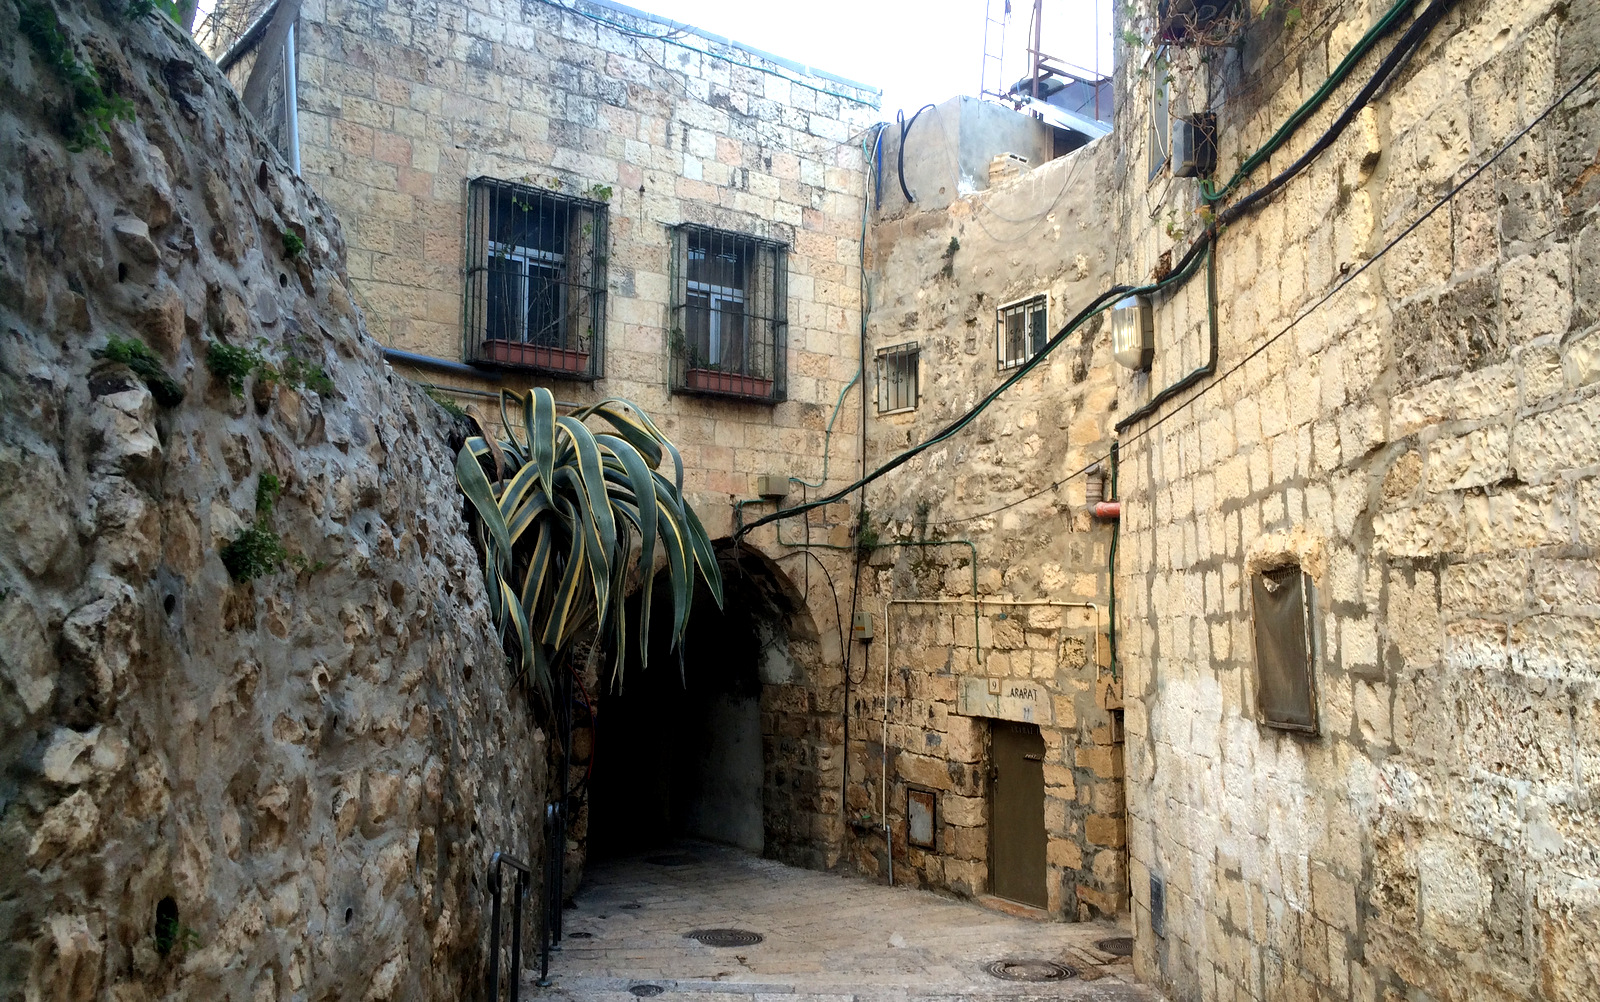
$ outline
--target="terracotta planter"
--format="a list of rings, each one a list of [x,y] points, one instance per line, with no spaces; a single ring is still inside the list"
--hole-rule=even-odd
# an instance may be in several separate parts
[[[691,368],[686,371],[686,388],[691,391],[722,394],[761,399],[771,399],[774,380],[711,369]]]
[[[494,339],[486,339],[482,346],[482,357],[484,361],[500,364],[576,373],[588,373],[590,352]]]

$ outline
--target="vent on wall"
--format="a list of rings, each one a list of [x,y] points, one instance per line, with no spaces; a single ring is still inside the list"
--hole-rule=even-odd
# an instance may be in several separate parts
[[[1252,609],[1256,663],[1256,692],[1261,722],[1266,726],[1315,734],[1319,730],[1313,667],[1311,582],[1298,565],[1288,565],[1256,573],[1252,579]]]

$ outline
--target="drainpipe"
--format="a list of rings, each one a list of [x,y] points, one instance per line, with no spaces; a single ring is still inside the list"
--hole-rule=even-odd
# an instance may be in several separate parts
[[[298,124],[296,36],[297,35],[297,22],[290,25],[285,44],[285,66],[288,144],[292,169],[295,175],[299,176],[301,172],[301,157]]]

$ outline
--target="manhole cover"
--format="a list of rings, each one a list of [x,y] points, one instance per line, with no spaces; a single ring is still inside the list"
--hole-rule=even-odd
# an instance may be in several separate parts
[[[639,984],[631,987],[627,990],[633,995],[642,998],[648,998],[657,996],[662,994],[665,990],[662,986],[653,984]]]
[[[763,934],[747,930],[727,928],[696,930],[686,934],[684,938],[692,938],[707,946],[718,947],[735,947],[755,945],[764,941]]]
[[[682,867],[691,865],[693,861],[691,857],[680,855],[662,855],[647,858],[646,862],[652,865],[666,867]]]
[[[575,939],[589,939],[593,937],[593,934],[588,932],[573,932],[568,934],[568,938]]]
[[[1096,946],[1102,952],[1119,957],[1130,957],[1133,952],[1134,942],[1132,937],[1114,937],[1097,941]]]
[[[1006,980],[1028,982],[1043,982],[1063,980],[1073,977],[1077,973],[1073,968],[1052,961],[1032,959],[1002,960],[992,962],[985,967],[986,972],[995,977]]]

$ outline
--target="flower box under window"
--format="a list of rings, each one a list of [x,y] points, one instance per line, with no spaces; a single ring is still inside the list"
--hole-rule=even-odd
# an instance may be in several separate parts
[[[786,246],[767,240],[686,224],[674,229],[671,324],[669,339],[671,388],[674,392],[737,398],[770,403],[785,399],[786,301]]]

